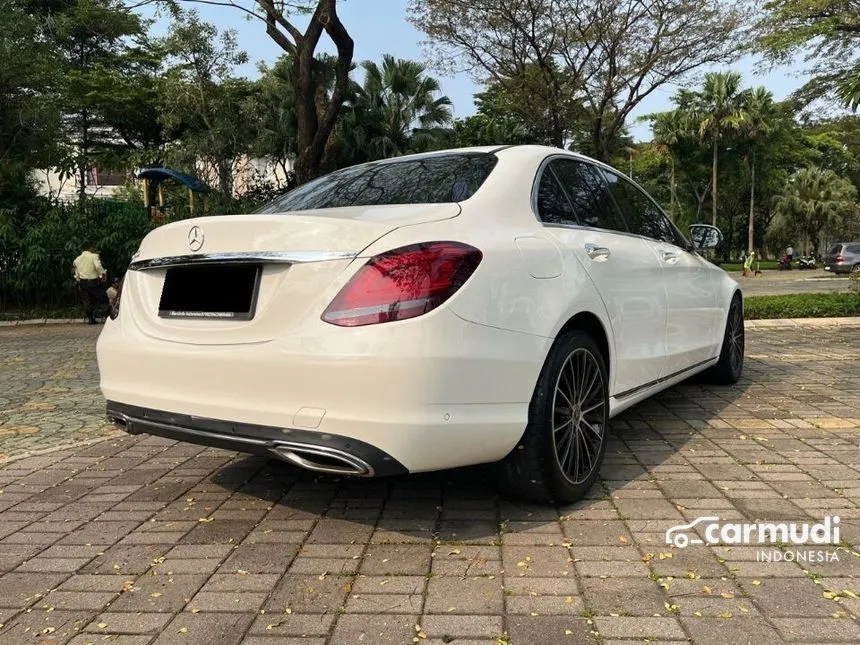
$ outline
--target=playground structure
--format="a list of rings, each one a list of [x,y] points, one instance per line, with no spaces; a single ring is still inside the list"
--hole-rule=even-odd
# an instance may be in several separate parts
[[[144,168],[138,172],[137,178],[142,180],[142,187],[145,207],[153,220],[160,223],[168,219],[170,214],[165,213],[165,181],[175,181],[187,189],[190,216],[194,216],[198,210],[201,214],[206,214],[208,205],[207,196],[212,190],[206,183],[197,178],[169,168]]]

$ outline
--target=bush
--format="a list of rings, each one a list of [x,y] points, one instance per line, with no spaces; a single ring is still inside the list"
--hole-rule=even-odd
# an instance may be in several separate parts
[[[144,236],[156,226],[139,197],[139,191],[128,190],[128,201],[92,199],[72,204],[55,203],[43,198],[36,198],[22,202],[15,208],[0,208],[0,312],[10,309],[33,311],[74,305],[76,298],[71,264],[86,243],[91,242],[99,250],[103,264],[111,277],[121,277]],[[271,183],[258,181],[240,199],[227,199],[214,192],[206,197],[206,214],[248,213],[293,187],[279,188]],[[159,224],[191,217],[186,190],[169,186],[164,211],[167,215]],[[203,215],[203,200],[198,198],[194,216]]]
[[[72,262],[88,241],[100,251],[102,262],[111,276],[122,276],[141,239],[153,227],[144,207],[135,203],[95,200],[72,204],[58,204],[41,199],[26,208],[0,210],[0,309],[11,306],[19,308],[66,305],[74,302]]]
[[[744,299],[745,316],[746,320],[792,318],[841,317],[860,316],[860,295],[853,293],[819,293],[815,294],[795,294],[772,296],[752,296]]]

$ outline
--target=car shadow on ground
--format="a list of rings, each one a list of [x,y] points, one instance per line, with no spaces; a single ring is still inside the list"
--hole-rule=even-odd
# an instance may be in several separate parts
[[[368,479],[322,475],[303,470],[278,460],[240,455],[213,474],[208,481],[230,492],[232,499],[260,500],[270,504],[275,513],[267,518],[310,520],[322,517],[341,520],[339,528],[347,534],[363,526],[355,535],[368,536],[367,530],[384,533],[392,541],[427,540],[488,544],[499,541],[502,533],[557,531],[559,519],[618,519],[613,502],[620,492],[653,487],[660,467],[688,464],[681,452],[688,448],[707,450],[711,441],[700,434],[700,429],[712,429],[710,422],[737,408],[737,402],[745,398],[753,381],[746,379],[734,386],[712,386],[700,375],[632,407],[612,420],[604,463],[599,478],[583,500],[566,506],[544,506],[501,496],[494,483],[492,464],[436,472]]]

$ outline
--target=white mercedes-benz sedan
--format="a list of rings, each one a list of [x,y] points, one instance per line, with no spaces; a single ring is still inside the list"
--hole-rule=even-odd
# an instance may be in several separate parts
[[[505,493],[544,503],[569,502],[581,497],[595,481],[604,455],[609,418],[626,408],[704,369],[716,382],[733,383],[742,375],[744,352],[743,303],[738,283],[698,253],[721,242],[720,231],[705,225],[691,227],[688,240],[644,191],[616,170],[586,157],[542,146],[504,146],[449,150],[373,162],[337,171],[294,189],[254,214],[204,217],[167,224],[147,234],[130,264],[116,303],[98,341],[98,359],[108,418],[129,431],[275,457],[317,472],[370,477],[492,463]]]

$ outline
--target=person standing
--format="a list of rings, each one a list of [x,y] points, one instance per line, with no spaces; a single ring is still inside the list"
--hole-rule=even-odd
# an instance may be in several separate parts
[[[794,248],[790,245],[789,245],[786,250],[786,255],[790,263],[793,259],[794,253]]]
[[[73,262],[74,276],[77,284],[79,296],[89,324],[96,324],[95,313],[96,306],[100,299],[101,282],[105,279],[106,274],[97,251],[93,245],[86,245],[83,251]]]

